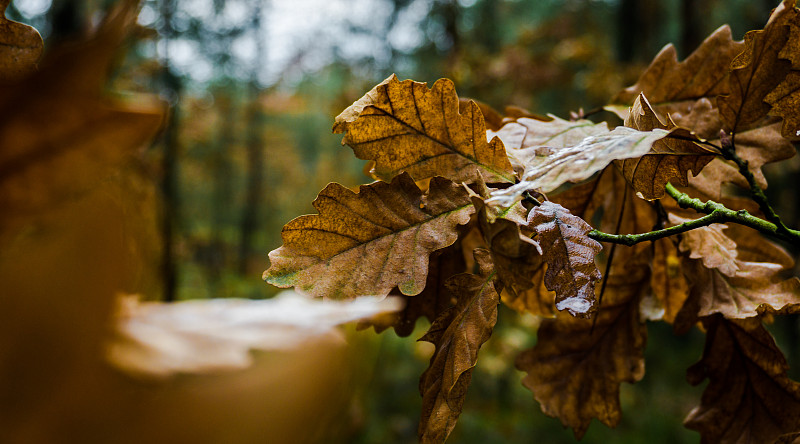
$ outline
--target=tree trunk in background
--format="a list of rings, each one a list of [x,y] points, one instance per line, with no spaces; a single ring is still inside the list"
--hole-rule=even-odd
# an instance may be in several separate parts
[[[682,58],[687,56],[696,49],[705,37],[701,20],[701,14],[705,9],[703,0],[681,0],[680,22],[681,26],[681,30],[679,52]]]
[[[213,180],[213,186],[211,206],[211,242],[206,264],[206,277],[209,283],[209,292],[212,297],[218,295],[218,286],[222,273],[228,262],[228,240],[225,235],[227,226],[232,215],[233,187],[233,170],[230,158],[236,141],[235,126],[237,121],[236,110],[232,91],[226,91],[216,97],[219,104],[219,112],[222,117],[219,130],[219,135],[210,155],[210,167]]]
[[[163,206],[161,226],[163,247],[161,268],[164,288],[163,300],[168,301],[175,301],[178,275],[174,252],[175,228],[179,219],[178,209],[179,205],[178,168],[177,159],[179,151],[179,113],[178,108],[182,85],[181,79],[171,69],[168,49],[170,40],[174,38],[175,32],[172,21],[173,14],[176,9],[176,0],[162,0],[161,6],[162,22],[161,35],[166,48],[161,72],[163,93],[170,101],[170,108],[168,118],[168,124],[164,131],[162,145],[163,149],[161,187],[162,192]]]
[[[247,275],[250,271],[248,266],[250,257],[253,251],[252,246],[255,234],[259,224],[259,209],[264,203],[263,189],[265,181],[265,155],[263,135],[264,114],[260,100],[261,89],[258,82],[258,74],[260,70],[260,63],[267,57],[265,45],[266,34],[262,21],[262,2],[255,2],[252,14],[253,19],[252,24],[255,33],[256,47],[256,62],[252,68],[250,81],[248,86],[250,102],[247,110],[246,149],[246,156],[247,160],[245,201],[240,222],[240,239],[238,257],[238,270],[240,274]]]

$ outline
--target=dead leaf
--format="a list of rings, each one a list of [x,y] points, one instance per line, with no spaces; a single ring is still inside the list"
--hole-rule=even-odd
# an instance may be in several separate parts
[[[646,317],[650,320],[663,320],[668,323],[674,323],[677,315],[689,295],[689,287],[683,272],[683,264],[673,240],[668,238],[664,238],[654,242],[654,249],[651,267],[650,285],[656,304],[658,313],[651,313]]]
[[[448,284],[452,293],[459,298],[456,306],[441,314],[432,324],[428,332],[420,340],[433,343],[436,347],[428,368],[422,375],[420,381],[420,392],[423,397],[422,415],[418,431],[420,443],[443,443],[454,427],[462,408],[467,389],[471,380],[472,370],[477,362],[477,355],[481,345],[489,339],[497,319],[497,308],[499,297],[493,283],[495,274],[485,268],[490,262],[487,251],[476,250],[476,260],[484,264],[482,275],[460,274],[453,277]]]
[[[400,310],[402,301],[396,298],[381,299],[372,297],[361,297],[346,301],[315,300],[293,291],[284,291],[274,298],[265,300],[251,300],[230,298],[186,301],[174,303],[140,302],[134,297],[124,300],[117,322],[118,337],[108,346],[107,359],[118,368],[135,375],[160,378],[179,373],[197,374],[245,368],[253,364],[249,350],[284,350],[296,348],[308,341],[333,332],[337,325],[371,316],[380,313]]]
[[[724,25],[716,30],[702,42],[700,46],[682,62],[678,62],[676,48],[671,44],[665,46],[654,59],[635,84],[618,93],[610,102],[617,105],[622,105],[625,112],[619,114],[624,120],[627,116],[627,109],[640,93],[644,93],[655,107],[664,115],[671,114],[671,104],[684,107],[686,102],[692,103],[702,98],[712,99],[728,92],[727,78],[729,74],[729,66],[734,57],[742,51],[744,43],[732,40],[730,27]]]
[[[790,26],[796,27],[800,24],[797,10],[794,6],[794,0],[786,0],[774,11],[763,30],[748,32],[745,36],[744,50],[731,62],[729,82],[729,93],[721,95],[717,101],[724,127],[728,133],[737,133],[747,129],[767,115],[771,107],[764,100],[769,93],[784,80],[791,69],[791,61],[781,58],[781,53],[789,41],[790,33]]]
[[[43,41],[37,30],[33,27],[9,20],[4,15],[11,0],[1,0],[0,5],[0,82],[7,82],[24,76],[34,70],[43,50]]]
[[[473,203],[477,210],[478,224],[489,251],[498,280],[503,284],[497,287],[501,291],[502,301],[516,310],[544,316],[553,316],[555,294],[544,287],[545,264],[535,242],[528,236],[522,234],[520,224],[504,218],[491,219],[485,215],[490,210],[479,197],[473,196]],[[527,221],[523,219],[522,223],[527,226]]]
[[[771,336],[758,320],[743,321],[727,320],[718,315],[702,320],[706,331],[706,344],[702,359],[687,370],[687,380],[695,386],[708,377],[709,383],[702,396],[701,403],[690,412],[684,423],[686,427],[700,432],[703,444],[773,443],[780,435],[800,431],[800,384],[789,379],[787,373],[789,366]]]
[[[594,284],[602,277],[595,263],[595,257],[602,249],[602,244],[586,236],[592,227],[560,205],[547,201],[532,209],[528,217],[528,224],[537,234],[535,241],[548,267],[544,275],[544,281],[547,288],[556,292],[555,303],[557,309],[561,311],[566,310],[574,316],[587,317],[594,305]]]
[[[443,176],[457,182],[474,182],[479,171],[489,182],[514,182],[514,174],[501,141],[497,138],[487,142],[485,124],[479,106],[473,102],[459,113],[459,102],[452,82],[447,79],[438,80],[430,90],[426,84],[406,80],[401,82],[393,75],[336,117],[333,133],[346,133],[342,143],[351,146],[357,158],[377,161],[373,173],[381,179],[389,180],[405,170],[417,181],[435,176]]]
[[[650,151],[640,157],[614,161],[625,177],[632,185],[635,191],[641,193],[643,198],[650,200],[659,199],[665,196],[664,186],[671,181],[676,185],[688,186],[687,175],[691,172],[695,176],[715,157],[716,153],[696,143],[699,139],[689,130],[678,127],[669,117],[666,124],[662,122],[651,107],[644,95],[640,94],[635,101],[625,121],[625,126],[644,131],[655,129],[669,130],[669,135],[653,143]]]
[[[638,307],[639,295],[643,288],[642,283],[647,277],[645,270],[640,268],[637,274],[620,275],[616,274],[608,277],[609,281],[602,306],[598,308],[596,324],[590,319],[577,318],[565,313],[558,313],[555,319],[545,319],[539,327],[537,345],[521,353],[515,363],[517,369],[528,372],[522,383],[532,391],[545,414],[560,419],[564,427],[572,427],[576,438],[580,439],[586,431],[592,419],[596,418],[610,427],[616,426],[620,420],[619,386],[621,382],[634,383],[644,376],[644,349],[646,338],[646,326],[641,321]]]
[[[404,295],[417,295],[424,289],[428,268],[428,258],[431,252],[454,243],[458,235],[457,226],[467,223],[474,209],[465,188],[446,179],[437,177],[432,180],[429,192],[424,196],[407,173],[396,177],[391,183],[380,182],[361,186],[357,194],[336,183],[329,184],[318,196],[313,204],[320,214],[302,216],[290,221],[282,230],[283,246],[269,253],[271,266],[263,275],[264,280],[279,287],[295,287],[312,295],[334,298],[350,298],[362,295],[385,296],[397,285]]]
[[[699,228],[683,233],[680,244],[680,251],[689,253],[689,259],[700,259],[705,267],[711,269],[717,269],[726,276],[734,276],[740,268],[736,262],[737,254],[736,243],[721,231],[729,227],[724,224],[711,224],[711,225]],[[691,221],[671,213],[668,215],[670,223],[677,225]]]
[[[656,129],[649,131],[640,131],[625,127],[617,127],[612,131],[602,134],[590,136],[575,145],[553,148],[545,146],[524,149],[514,153],[524,166],[524,173],[519,183],[507,188],[493,191],[491,201],[495,201],[508,208],[518,201],[526,191],[533,190],[545,193],[555,190],[563,184],[570,182],[576,183],[589,178],[615,160],[639,157],[647,153],[655,142],[669,134],[664,130]]]
[[[446,283],[449,278],[468,269],[465,263],[461,238],[452,245],[433,252],[429,259],[429,267],[424,290],[416,296],[405,296],[396,288],[389,293],[392,297],[402,298],[405,302],[404,310],[396,312],[384,313],[360,323],[359,328],[367,328],[371,325],[378,334],[388,328],[393,327],[397,335],[401,337],[409,336],[413,332],[418,318],[424,317],[432,322],[444,311],[453,305],[453,296],[446,288]]]

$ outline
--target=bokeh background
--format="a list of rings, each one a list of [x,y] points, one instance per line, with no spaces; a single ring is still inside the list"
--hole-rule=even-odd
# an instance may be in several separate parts
[[[329,181],[352,187],[367,182],[362,162],[330,132],[334,116],[390,74],[431,84],[440,77],[452,78],[461,97],[476,98],[500,110],[509,105],[568,118],[570,111],[595,109],[624,86],[634,83],[640,72],[664,45],[673,41],[682,59],[718,26],[728,23],[738,39],[748,30],[761,28],[776,0],[368,0],[146,0],[139,15],[139,28],[108,89],[156,94],[170,104],[169,123],[142,159],[147,176],[162,190],[157,230],[161,254],[153,271],[158,277],[151,299],[178,300],[217,297],[267,298],[277,293],[259,278],[268,265],[267,253],[280,245],[280,228],[295,216],[313,212],[311,201]],[[572,432],[543,415],[512,364],[517,352],[534,344],[537,321],[501,308],[496,334],[483,348],[459,424],[448,442],[459,443],[512,442],[574,443]],[[397,338],[393,331],[356,333],[364,384],[357,390],[341,441],[356,443],[414,443],[421,400],[415,388],[432,350],[417,341],[428,325],[422,320],[410,338]],[[689,387],[683,373],[702,353],[702,334],[698,331],[676,338],[667,325],[649,325],[646,377],[639,384],[622,386],[623,421],[615,431],[593,423],[583,443],[697,443],[700,435],[682,428],[681,421],[699,397],[703,387]],[[9,5],[7,17],[35,26],[43,34],[46,48],[54,48],[82,34],[114,4],[108,1],[26,0]],[[796,362],[797,328],[794,318],[772,326],[791,362]],[[780,181],[770,189],[791,226],[798,221],[796,204],[779,193]]]

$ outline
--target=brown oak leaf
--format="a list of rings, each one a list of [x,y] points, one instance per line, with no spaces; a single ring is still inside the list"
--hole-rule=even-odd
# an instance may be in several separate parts
[[[717,102],[726,131],[736,133],[749,128],[766,116],[770,109],[770,105],[763,100],[791,71],[791,62],[782,57],[782,51],[789,41],[790,35],[790,26],[798,27],[798,11],[794,6],[795,0],[786,0],[774,11],[764,29],[748,32],[745,36],[744,50],[731,62],[731,73],[729,79],[729,93],[720,96]]]
[[[547,201],[531,210],[528,217],[528,224],[537,234],[535,241],[548,267],[544,275],[544,283],[548,289],[556,292],[556,308],[561,311],[566,310],[574,316],[587,317],[594,305],[594,285],[601,277],[594,258],[602,249],[602,245],[586,235],[592,228],[584,220],[571,214],[568,210],[558,204]]]
[[[666,124],[662,122],[650,105],[644,95],[640,94],[635,101],[625,121],[625,126],[644,131],[655,129],[669,130],[669,135],[653,143],[650,151],[640,157],[614,161],[622,171],[623,175],[632,185],[635,191],[640,193],[647,200],[659,199],[665,196],[664,186],[670,182],[683,186],[688,185],[687,175],[691,172],[696,176],[714,157],[716,153],[696,143],[700,141],[689,129],[678,127],[669,117]]]
[[[418,431],[420,443],[443,443],[454,427],[462,408],[481,345],[489,339],[497,319],[497,308],[499,297],[493,283],[495,273],[485,267],[492,265],[486,250],[476,250],[476,260],[482,264],[481,275],[465,273],[454,276],[448,283],[450,290],[458,299],[456,306],[442,313],[432,324],[429,330],[420,340],[433,343],[436,347],[428,368],[421,376],[419,389],[423,398],[422,413]]]
[[[283,245],[269,254],[271,266],[263,275],[264,280],[280,287],[294,286],[312,295],[336,298],[349,298],[361,295],[387,295],[395,285],[404,295],[418,295],[425,286],[430,252],[452,245],[458,237],[457,226],[467,223],[474,209],[465,188],[439,176],[432,179],[428,193],[424,196],[408,173],[396,177],[391,183],[379,182],[361,186],[357,194],[336,183],[329,184],[312,203],[320,214],[302,216],[290,221],[282,230]]]
[[[487,141],[485,122],[478,105],[473,102],[459,110],[459,102],[452,81],[440,78],[430,90],[426,84],[407,80],[401,82],[392,75],[336,117],[333,133],[346,133],[342,143],[352,147],[356,156],[361,159],[375,160],[374,173],[378,178],[389,180],[404,171],[412,175],[416,181],[439,175],[458,182],[474,182],[479,171],[490,182],[514,182],[514,173],[500,138]]]
[[[0,4],[0,81],[5,82],[22,77],[34,70],[43,50],[43,41],[37,30],[33,27],[9,20],[4,15],[11,0],[2,0]]]
[[[532,391],[545,414],[559,418],[564,426],[573,428],[576,438],[581,439],[594,417],[612,428],[619,423],[621,416],[619,396],[620,382],[636,382],[644,376],[644,360],[643,356],[647,333],[645,324],[640,320],[639,297],[647,277],[646,269],[640,268],[633,274],[611,274],[603,303],[598,309],[596,323],[591,319],[578,318],[562,312],[554,319],[545,319],[539,328],[536,346],[521,353],[514,364],[519,369],[528,373],[522,383]]]
[[[728,320],[718,315],[704,319],[703,324],[706,330],[706,344],[702,359],[687,370],[687,380],[695,386],[708,377],[709,383],[702,396],[701,404],[691,411],[685,421],[686,427],[700,432],[702,444],[774,443],[780,436],[800,431],[800,385],[787,377],[788,364],[769,333],[757,319],[745,321]]]

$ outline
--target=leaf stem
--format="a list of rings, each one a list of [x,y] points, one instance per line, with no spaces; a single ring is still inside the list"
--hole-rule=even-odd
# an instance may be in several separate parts
[[[588,233],[589,237],[601,242],[610,242],[630,246],[646,241],[652,241],[716,223],[734,222],[754,229],[765,234],[772,235],[796,245],[800,246],[800,231],[788,229],[779,229],[777,225],[769,221],[758,218],[743,210],[732,210],[719,203],[711,201],[703,202],[677,190],[673,185],[668,183],[665,188],[667,193],[683,208],[690,208],[707,215],[700,218],[675,226],[645,233],[616,235],[593,230]]]

